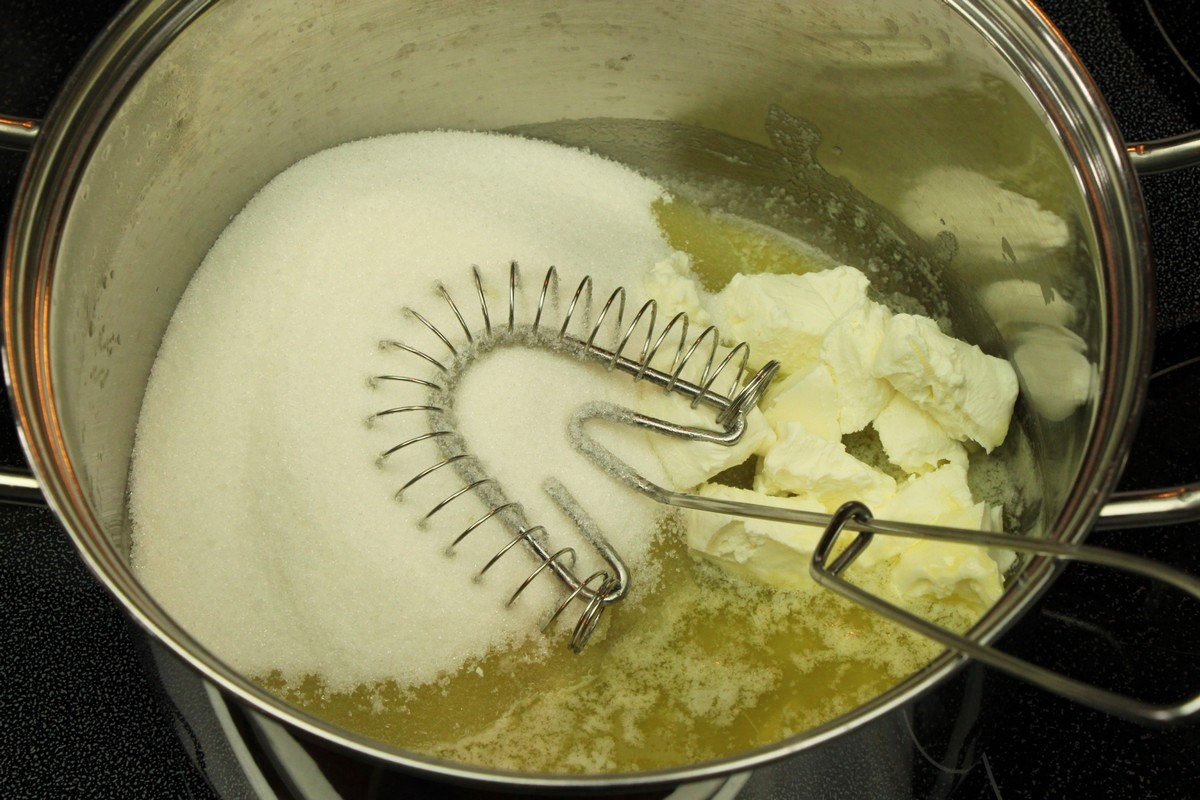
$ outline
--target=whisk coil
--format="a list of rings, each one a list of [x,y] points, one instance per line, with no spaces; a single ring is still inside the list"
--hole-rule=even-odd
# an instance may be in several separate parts
[[[541,283],[532,323],[518,324],[516,312],[520,271],[515,261],[508,270],[506,322],[494,327],[480,268],[471,268],[482,330],[473,330],[458,302],[441,282],[434,288],[463,333],[462,343],[415,310],[405,312],[434,335],[450,356],[441,358],[404,342],[384,339],[381,347],[412,356],[438,371],[438,381],[410,375],[377,375],[370,382],[376,387],[390,381],[414,385],[426,391],[426,401],[384,409],[369,419],[408,413],[425,413],[431,430],[387,448],[378,456],[381,464],[420,441],[435,440],[442,458],[409,478],[396,492],[397,500],[424,478],[449,466],[456,472],[463,485],[431,507],[421,524],[462,497],[474,493],[488,510],[452,537],[447,553],[492,519],[509,529],[510,538],[475,575],[477,581],[520,543],[535,557],[536,565],[507,601],[511,605],[541,573],[553,574],[568,590],[542,628],[544,632],[574,603],[584,604],[568,641],[572,651],[582,651],[605,610],[629,594],[630,570],[593,521],[562,485],[553,480],[543,488],[578,528],[606,565],[582,580],[575,572],[576,551],[570,546],[551,551],[545,527],[530,524],[520,503],[510,500],[501,485],[470,452],[452,420],[453,393],[460,377],[481,353],[508,346],[538,348],[592,361],[690,399],[692,408],[702,404],[712,407],[723,431],[709,432],[647,417],[659,431],[688,438],[733,443],[745,428],[744,414],[757,403],[779,366],[771,361],[742,385],[748,371],[749,349],[745,342],[723,349],[717,327],[709,326],[689,340],[689,317],[681,311],[657,330],[658,303],[651,299],[640,306],[625,326],[626,290],[619,286],[607,298],[593,321],[589,318],[595,284],[589,275],[580,280],[558,325],[550,331],[544,323],[552,300],[557,304],[559,277],[555,266],[548,268]],[[715,388],[723,374],[728,378],[724,393]],[[633,355],[626,355],[631,343],[640,343]],[[612,347],[601,344],[611,337]]]

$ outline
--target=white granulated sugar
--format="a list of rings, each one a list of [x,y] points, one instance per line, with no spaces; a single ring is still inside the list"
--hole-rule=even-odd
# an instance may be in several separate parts
[[[636,405],[639,399],[631,377],[593,363],[584,363],[557,352],[516,348],[493,351],[472,367],[458,389],[455,404],[460,420],[459,430],[491,474],[501,477],[512,499],[520,502],[533,524],[544,525],[554,538],[556,547],[575,546],[579,557],[579,572],[583,578],[604,565],[542,488],[549,478],[558,479],[599,526],[601,531],[627,562],[638,563],[648,555],[661,507],[610,477],[573,448],[568,437],[568,422],[581,405],[591,401],[606,401],[626,406]],[[587,433],[659,484],[667,482],[643,432],[596,421],[588,425]],[[675,396],[681,410],[687,410],[688,400]]]
[[[401,312],[407,305],[449,327],[455,324],[431,286],[443,279],[467,312],[477,308],[469,267],[478,263],[488,283],[493,320],[502,318],[508,262],[522,263],[524,291],[541,283],[542,270],[555,263],[568,293],[584,273],[595,277],[598,294],[618,285],[639,286],[642,272],[671,253],[650,212],[662,189],[612,162],[548,144],[486,134],[420,133],[354,142],[307,158],[277,177],[253,199],[212,248],[176,311],[156,362],[143,406],[131,478],[134,566],[145,585],[177,621],[236,669],[259,676],[277,670],[289,679],[319,672],[332,690],[389,678],[412,685],[434,680],[467,660],[532,637],[563,593],[547,572],[509,609],[503,604],[536,563],[515,549],[477,583],[471,577],[509,538],[501,527],[481,526],[448,558],[444,551],[454,536],[486,510],[472,494],[453,502],[422,527],[418,519],[461,485],[449,469],[429,475],[398,501],[392,496],[403,483],[441,457],[434,442],[422,442],[376,465],[377,454],[400,441],[423,414],[399,414],[364,423],[375,411],[422,401],[414,387],[384,380],[369,388],[373,374],[420,374],[412,356],[378,345],[383,340],[425,336],[418,345],[440,356],[435,339]],[[514,373],[516,395],[494,403],[465,376],[459,412],[492,450],[536,462],[539,470],[514,469],[513,481],[579,475],[571,489],[586,507],[599,502],[598,522],[639,553],[654,532],[643,528],[654,513],[575,456],[513,432],[488,436],[491,419],[512,418],[521,429],[545,428],[540,402],[552,394],[564,402],[591,400],[591,388],[556,354],[495,352],[476,367],[505,371],[505,358],[527,359]],[[614,529],[600,518],[613,506],[623,509]],[[629,378],[604,374],[601,383],[618,386]]]

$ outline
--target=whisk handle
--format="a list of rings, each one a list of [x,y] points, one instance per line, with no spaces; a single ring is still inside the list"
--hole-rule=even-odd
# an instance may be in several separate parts
[[[1176,704],[1157,704],[1112,692],[1041,667],[1001,651],[970,635],[960,635],[922,618],[846,581],[840,575],[876,533],[892,533],[893,523],[874,523],[868,508],[861,503],[852,502],[844,505],[832,516],[813,554],[810,566],[811,575],[818,584],[945,645],[1024,681],[1076,702],[1134,722],[1163,726],[1181,721],[1200,712],[1200,693]],[[921,537],[989,545],[1042,554],[1057,559],[1090,563],[1115,569],[1165,583],[1200,601],[1200,580],[1165,565],[1112,550],[1014,535],[930,527],[922,530]],[[847,528],[857,529],[860,533],[831,565],[826,564],[840,535]]]
[[[1115,493],[1102,508],[1096,523],[1096,529],[1122,529],[1182,524],[1200,520],[1200,483],[1191,483],[1177,486]]]

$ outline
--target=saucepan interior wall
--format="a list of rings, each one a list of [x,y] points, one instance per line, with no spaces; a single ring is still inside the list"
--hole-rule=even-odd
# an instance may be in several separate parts
[[[1046,322],[1037,316],[1059,298],[1073,307],[1054,322],[1078,338],[1091,362],[1102,325],[1093,234],[1081,194],[1045,117],[1007,66],[948,6],[924,1],[811,3],[444,3],[256,1],[179,5],[194,17],[140,57],[136,79],[102,115],[90,158],[74,186],[54,274],[51,332],[60,424],[78,477],[103,527],[124,552],[126,473],[143,388],[165,327],[192,273],[227,222],[266,181],[299,158],[347,140],[399,131],[437,128],[510,129],[581,119],[638,119],[697,126],[786,153],[788,168],[803,174],[809,153],[855,188],[822,178],[823,185],[881,218],[903,245],[912,227],[935,255],[957,251],[948,273],[963,294],[950,311],[967,335],[1012,349],[1015,333]],[[1049,487],[1051,508],[1074,478],[1091,400],[1059,422],[1031,408],[1036,452],[1045,451],[1043,439],[1070,440]],[[821,140],[772,141],[765,123],[773,107],[806,121]],[[839,214],[832,198],[826,233],[834,239],[861,235],[856,215]],[[999,209],[982,233],[979,215],[954,215],[963,206]],[[988,300],[989,287],[1013,281],[1011,294]],[[927,295],[936,280],[912,289]]]

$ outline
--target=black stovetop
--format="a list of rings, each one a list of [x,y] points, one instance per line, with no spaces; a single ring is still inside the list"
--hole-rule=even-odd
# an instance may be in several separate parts
[[[200,772],[185,755],[165,710],[144,674],[134,628],[79,561],[65,533],[45,508],[0,507],[0,797],[117,797],[126,798],[213,797]],[[972,768],[956,778],[955,798],[1070,797],[1115,798],[1140,797],[1189,798],[1200,793],[1200,725],[1170,730],[1144,729],[1071,704],[989,671],[987,712]],[[1001,641],[1005,649],[1113,688],[1165,700],[1199,691],[1200,608],[1104,571],[1072,567],[1038,605]],[[1048,0],[1042,4],[1092,71],[1128,141],[1157,138],[1200,127],[1200,38],[1190,0]],[[0,0],[0,112],[37,116],[45,113],[58,87],[89,43],[122,4],[113,0],[91,0],[86,4],[45,3],[40,0]],[[1156,367],[1165,368],[1200,356],[1200,169],[1142,180],[1151,219],[1160,301]],[[1151,381],[1145,417],[1122,484],[1125,489],[1200,480],[1200,368],[1199,364],[1166,372]],[[1095,534],[1090,543],[1147,555],[1200,575],[1200,524],[1170,528]],[[0,220],[7,220],[23,157],[0,150]],[[0,464],[24,463],[13,427],[0,424]],[[1181,58],[1166,44],[1154,18],[1165,28]]]

